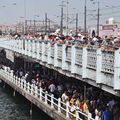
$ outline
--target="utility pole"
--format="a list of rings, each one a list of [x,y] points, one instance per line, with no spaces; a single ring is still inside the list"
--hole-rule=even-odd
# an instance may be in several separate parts
[[[61,19],[60,30],[61,36],[63,33],[63,5],[64,1],[62,1],[61,8]]]
[[[26,0],[24,0],[24,34],[26,34]]]
[[[45,13],[45,36],[47,33],[47,13]]]
[[[67,6],[65,7],[67,7],[66,14],[66,33],[68,36],[68,21],[69,23],[68,14],[69,16],[68,11],[68,4],[69,4],[68,0],[66,2]]]
[[[35,16],[37,15],[34,15],[34,35],[35,33],[35,24],[36,20],[35,22]]]
[[[86,32],[86,0],[85,0],[84,13],[84,32]]]
[[[78,13],[76,13],[76,34],[77,36],[78,26]]]
[[[99,0],[98,1],[98,8],[97,21],[97,36],[99,36],[99,21],[100,17],[99,19],[100,13],[99,4]]]
[[[26,0],[24,0],[24,34],[26,34],[26,26],[27,28],[26,23]],[[25,50],[25,39],[23,39],[23,50]]]
[[[49,20],[49,34],[50,32],[50,18]]]

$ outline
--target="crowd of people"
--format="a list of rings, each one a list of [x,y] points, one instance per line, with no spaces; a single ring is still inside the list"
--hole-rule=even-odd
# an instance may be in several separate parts
[[[72,45],[77,44],[75,45],[80,45],[84,46],[82,45],[92,46],[94,45],[100,47],[104,47],[104,49],[112,50],[117,49],[120,47],[120,39],[119,37],[109,36],[103,36],[102,38],[98,36],[92,35],[93,36],[85,35],[81,34],[80,32],[76,34],[72,32],[71,32],[67,35],[61,35],[59,30],[58,32],[57,29],[54,33],[50,33],[46,35],[41,33],[30,33],[23,35],[16,34],[12,35],[8,35],[8,38],[13,38],[18,39],[16,38],[27,39],[36,40],[45,41],[47,42],[48,41],[52,43],[57,43],[61,44]]]
[[[46,80],[45,76],[44,78],[40,72],[37,72],[33,70],[31,71],[25,72],[21,69],[14,72],[15,75],[25,80],[34,86],[38,86],[39,89],[40,87],[44,90],[42,91],[46,91],[50,94],[55,94],[53,95],[57,98],[61,98],[62,102],[67,103],[69,100],[70,108],[70,112],[72,112],[75,118],[76,116],[76,110],[78,110],[88,115],[88,113],[91,113],[92,117],[96,119],[94,120],[120,120],[120,104],[119,100],[113,99],[113,95],[111,98],[104,92],[100,90],[96,89],[92,87],[91,86],[87,87],[86,93],[84,96],[84,89],[82,85],[82,84],[79,83],[79,84],[73,81],[74,82],[67,82],[63,80],[58,79],[54,79],[48,76]],[[87,119],[81,114],[78,115],[85,120]],[[52,79],[47,79],[50,78]]]

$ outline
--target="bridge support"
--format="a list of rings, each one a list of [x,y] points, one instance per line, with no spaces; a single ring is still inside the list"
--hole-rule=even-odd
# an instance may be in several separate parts
[[[5,88],[5,84],[6,85],[4,81],[3,83],[3,88]]]
[[[32,101],[30,104],[30,116],[32,116]]]
[[[16,94],[15,90],[14,89],[13,94],[14,98]]]

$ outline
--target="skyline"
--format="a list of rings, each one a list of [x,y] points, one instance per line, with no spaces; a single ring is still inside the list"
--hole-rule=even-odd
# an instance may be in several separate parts
[[[34,15],[39,15],[39,17],[36,17],[36,20],[44,20],[45,18],[45,13],[49,14],[48,15],[48,18],[58,23],[58,24],[60,23],[61,7],[60,8],[61,2],[62,0],[22,0],[1,0],[0,3],[0,14],[1,18],[0,20],[0,24],[14,24],[19,22],[24,21],[25,13],[25,8],[26,10],[26,19],[30,19],[32,20],[34,19]],[[113,1],[115,0],[99,0],[100,4],[100,24],[105,22],[108,18],[113,17],[114,17],[117,22],[119,22],[120,20],[119,11],[120,13],[120,5],[119,0]],[[68,7],[69,25],[74,25],[75,23],[74,18],[75,20],[75,14],[78,13],[79,17],[78,25],[83,27],[84,21],[84,2],[85,0],[74,0],[74,3],[73,0],[68,0],[69,1]],[[87,26],[97,25],[96,24],[97,8],[98,8],[97,4],[97,0],[92,0],[96,3],[95,4],[90,0],[86,0],[88,2],[86,3],[87,9]],[[66,9],[68,8],[64,7],[64,14],[66,14]],[[26,6],[25,7],[24,1],[26,2]],[[66,5],[66,2],[64,2],[64,5]],[[64,1],[68,1],[66,0],[64,0]],[[65,25],[65,22],[64,23]]]

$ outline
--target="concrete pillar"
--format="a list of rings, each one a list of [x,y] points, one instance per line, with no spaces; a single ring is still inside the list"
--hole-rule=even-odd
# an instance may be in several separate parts
[[[96,83],[98,84],[102,83],[102,72],[101,74],[102,68],[102,52],[100,47],[97,51],[97,63],[96,67],[97,65],[96,72]]]
[[[120,89],[120,47],[119,49],[115,51],[114,65],[114,89],[115,91],[119,91]]]
[[[76,49],[74,44],[71,49],[71,73],[73,74],[77,73],[76,72],[75,60],[76,58]]]
[[[28,40],[26,38],[25,43],[25,47],[24,54],[27,55],[27,50],[28,44]]]
[[[58,67],[58,48],[57,44],[58,43],[54,44],[54,67]]]
[[[51,56],[51,43],[48,43],[48,48],[49,48],[48,52],[47,63],[50,64],[52,63]]]
[[[37,51],[36,50],[37,53],[37,59],[40,60],[40,55],[39,51],[40,47],[40,42],[38,41],[36,41],[37,46],[36,44],[37,49],[36,47]]]
[[[32,58],[35,58],[35,40],[32,40]]]
[[[31,56],[31,42],[32,41],[28,40],[28,56]]]
[[[43,62],[47,61],[45,59],[45,52],[46,52],[45,48],[45,44],[46,43],[42,42],[42,62]]]
[[[30,57],[32,57],[33,51],[33,43],[32,45],[33,40],[30,40]]]
[[[66,70],[67,69],[66,66],[66,46],[67,45],[63,44],[62,49],[62,70]]]
[[[82,78],[87,78],[87,48],[85,46],[83,49],[83,55],[82,68]]]

